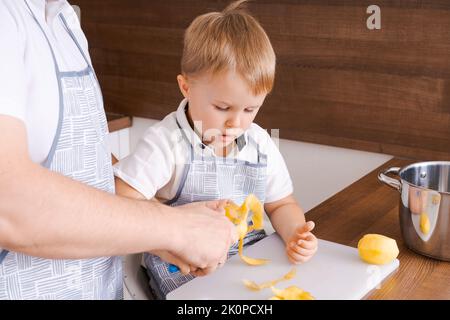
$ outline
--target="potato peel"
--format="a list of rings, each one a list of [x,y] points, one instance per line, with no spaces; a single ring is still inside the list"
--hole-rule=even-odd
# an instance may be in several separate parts
[[[225,206],[225,213],[229,220],[236,226],[239,237],[239,256],[244,262],[252,266],[263,265],[269,262],[271,260],[263,259],[258,259],[247,257],[243,255],[243,240],[248,232],[255,230],[259,230],[263,228],[263,215],[264,213],[263,206],[256,196],[250,193],[246,198],[242,205],[240,207],[231,201]],[[249,211],[252,211],[252,226],[247,226],[247,219]]]
[[[239,237],[239,248],[238,250],[240,258],[249,265],[255,266],[267,264],[270,260],[266,259],[257,259],[248,257],[243,255],[243,241],[247,233],[251,232],[254,230],[261,230],[263,226],[264,209],[262,204],[255,195],[251,194],[246,197],[246,199],[240,207],[231,201],[225,206],[225,211],[226,215],[231,222],[236,225],[237,230]],[[282,281],[289,280],[295,277],[296,273],[296,268],[292,268],[289,272],[282,277],[274,280],[265,282],[259,285],[253,281],[247,280],[243,280],[244,285],[250,290],[257,291],[268,288],[271,288],[275,296],[271,297],[270,300],[314,300],[315,298],[309,293],[295,286],[291,286],[283,290],[276,289],[274,285]],[[252,226],[247,226],[247,220],[249,211],[252,211]]]
[[[249,265],[255,266],[267,264],[267,263],[271,261],[267,259],[261,259],[251,258],[243,255],[243,237],[239,239],[239,255],[242,260]]]
[[[283,290],[278,289],[272,286],[271,289],[275,296],[270,298],[272,300],[315,300],[315,299],[310,293],[303,290],[295,286],[291,286]]]
[[[258,285],[253,281],[247,280],[243,280],[244,285],[249,289],[253,291],[260,291],[260,290],[272,287],[278,283],[282,281],[289,280],[293,278],[296,274],[296,268],[292,268],[289,272],[282,277],[281,278],[270,281],[264,282]]]

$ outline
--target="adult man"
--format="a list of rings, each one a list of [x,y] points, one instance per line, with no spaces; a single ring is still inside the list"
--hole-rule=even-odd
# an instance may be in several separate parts
[[[154,202],[133,200],[115,196],[110,153],[106,145],[107,126],[100,89],[87,50],[87,43],[72,7],[64,0],[0,0],[0,148],[2,156],[0,160],[0,248],[0,299],[118,299],[122,297],[122,269],[120,255],[148,251],[167,251],[179,262],[210,272],[226,259],[227,250],[236,237],[234,228],[223,215],[216,212],[220,203],[201,203],[179,208],[171,208]],[[198,225],[209,225],[200,231]]]

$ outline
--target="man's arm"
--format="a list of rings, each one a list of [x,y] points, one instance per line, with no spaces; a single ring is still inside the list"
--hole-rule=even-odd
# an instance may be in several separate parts
[[[163,249],[176,253],[198,267],[213,266],[221,259],[236,236],[232,227],[225,217],[204,206],[193,207],[184,211],[154,202],[133,200],[123,197],[118,197],[85,185],[39,166],[30,160],[27,149],[26,129],[21,121],[12,117],[0,116],[0,149],[2,153],[0,160],[0,247],[31,255],[49,258],[85,258],[99,256],[119,255]],[[212,238],[214,243],[207,246],[203,243]],[[197,233],[198,229],[204,232],[202,236]]]
[[[118,177],[115,177],[115,186],[116,194],[120,196],[126,197],[131,199],[142,200],[146,200],[145,196]]]

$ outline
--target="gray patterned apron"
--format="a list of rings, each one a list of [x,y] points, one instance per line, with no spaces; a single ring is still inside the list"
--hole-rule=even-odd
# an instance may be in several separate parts
[[[88,185],[110,193],[114,193],[114,181],[111,162],[111,155],[106,141],[108,130],[100,88],[93,69],[62,14],[59,14],[59,19],[77,46],[87,64],[86,68],[82,70],[61,72],[59,68],[52,48],[46,34],[26,1],[24,0],[30,12],[42,31],[51,51],[58,81],[60,102],[57,131],[48,156],[42,166]],[[47,259],[30,256],[16,252],[7,252],[5,249],[2,253],[3,260],[0,264],[0,299],[121,299],[123,296],[122,257],[102,257],[91,259]]]
[[[165,204],[176,206],[194,202],[223,199],[230,199],[240,206],[249,194],[254,193],[264,204],[266,180],[267,156],[259,151],[259,147],[250,136],[247,141],[256,152],[257,162],[253,163],[232,158],[223,157],[205,156],[203,151],[206,147],[201,144],[201,152],[195,150],[184,133],[181,129],[184,141],[190,145],[190,161],[185,166],[179,187],[174,198]],[[145,254],[145,261],[150,280],[149,285],[156,299],[164,299],[168,293],[194,278],[193,274],[184,275],[178,270],[155,255]],[[255,231],[247,234],[244,240],[244,246],[249,245],[267,236],[263,230]],[[238,241],[229,249],[228,258],[238,252]],[[237,139],[240,147],[246,139],[242,136]],[[177,123],[180,129],[182,127]]]

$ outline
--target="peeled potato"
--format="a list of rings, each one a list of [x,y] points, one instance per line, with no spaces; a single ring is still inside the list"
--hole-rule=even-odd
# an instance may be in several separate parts
[[[269,299],[273,300],[313,300],[315,299],[310,293],[303,290],[295,286],[291,286],[283,290],[280,290],[273,287],[271,287],[272,291],[275,295],[275,296]]]
[[[360,258],[367,263],[381,265],[389,263],[393,261],[399,254],[399,250],[396,241],[393,239],[382,235],[376,234],[366,234],[359,240],[358,245],[358,249]]]
[[[425,235],[429,233],[430,227],[430,221],[428,216],[427,213],[423,212],[420,217],[420,228],[421,230]]]
[[[239,237],[239,255],[243,261],[250,265],[261,265],[265,264],[270,261],[266,259],[256,259],[247,257],[243,255],[243,240],[248,232],[255,230],[259,230],[263,228],[263,212],[264,214],[263,206],[256,196],[251,194],[245,199],[244,203],[240,207],[233,202],[229,202],[225,207],[225,211],[226,215],[231,222],[236,225],[237,230]],[[247,219],[249,211],[252,211],[252,226],[249,227],[247,224]]]

